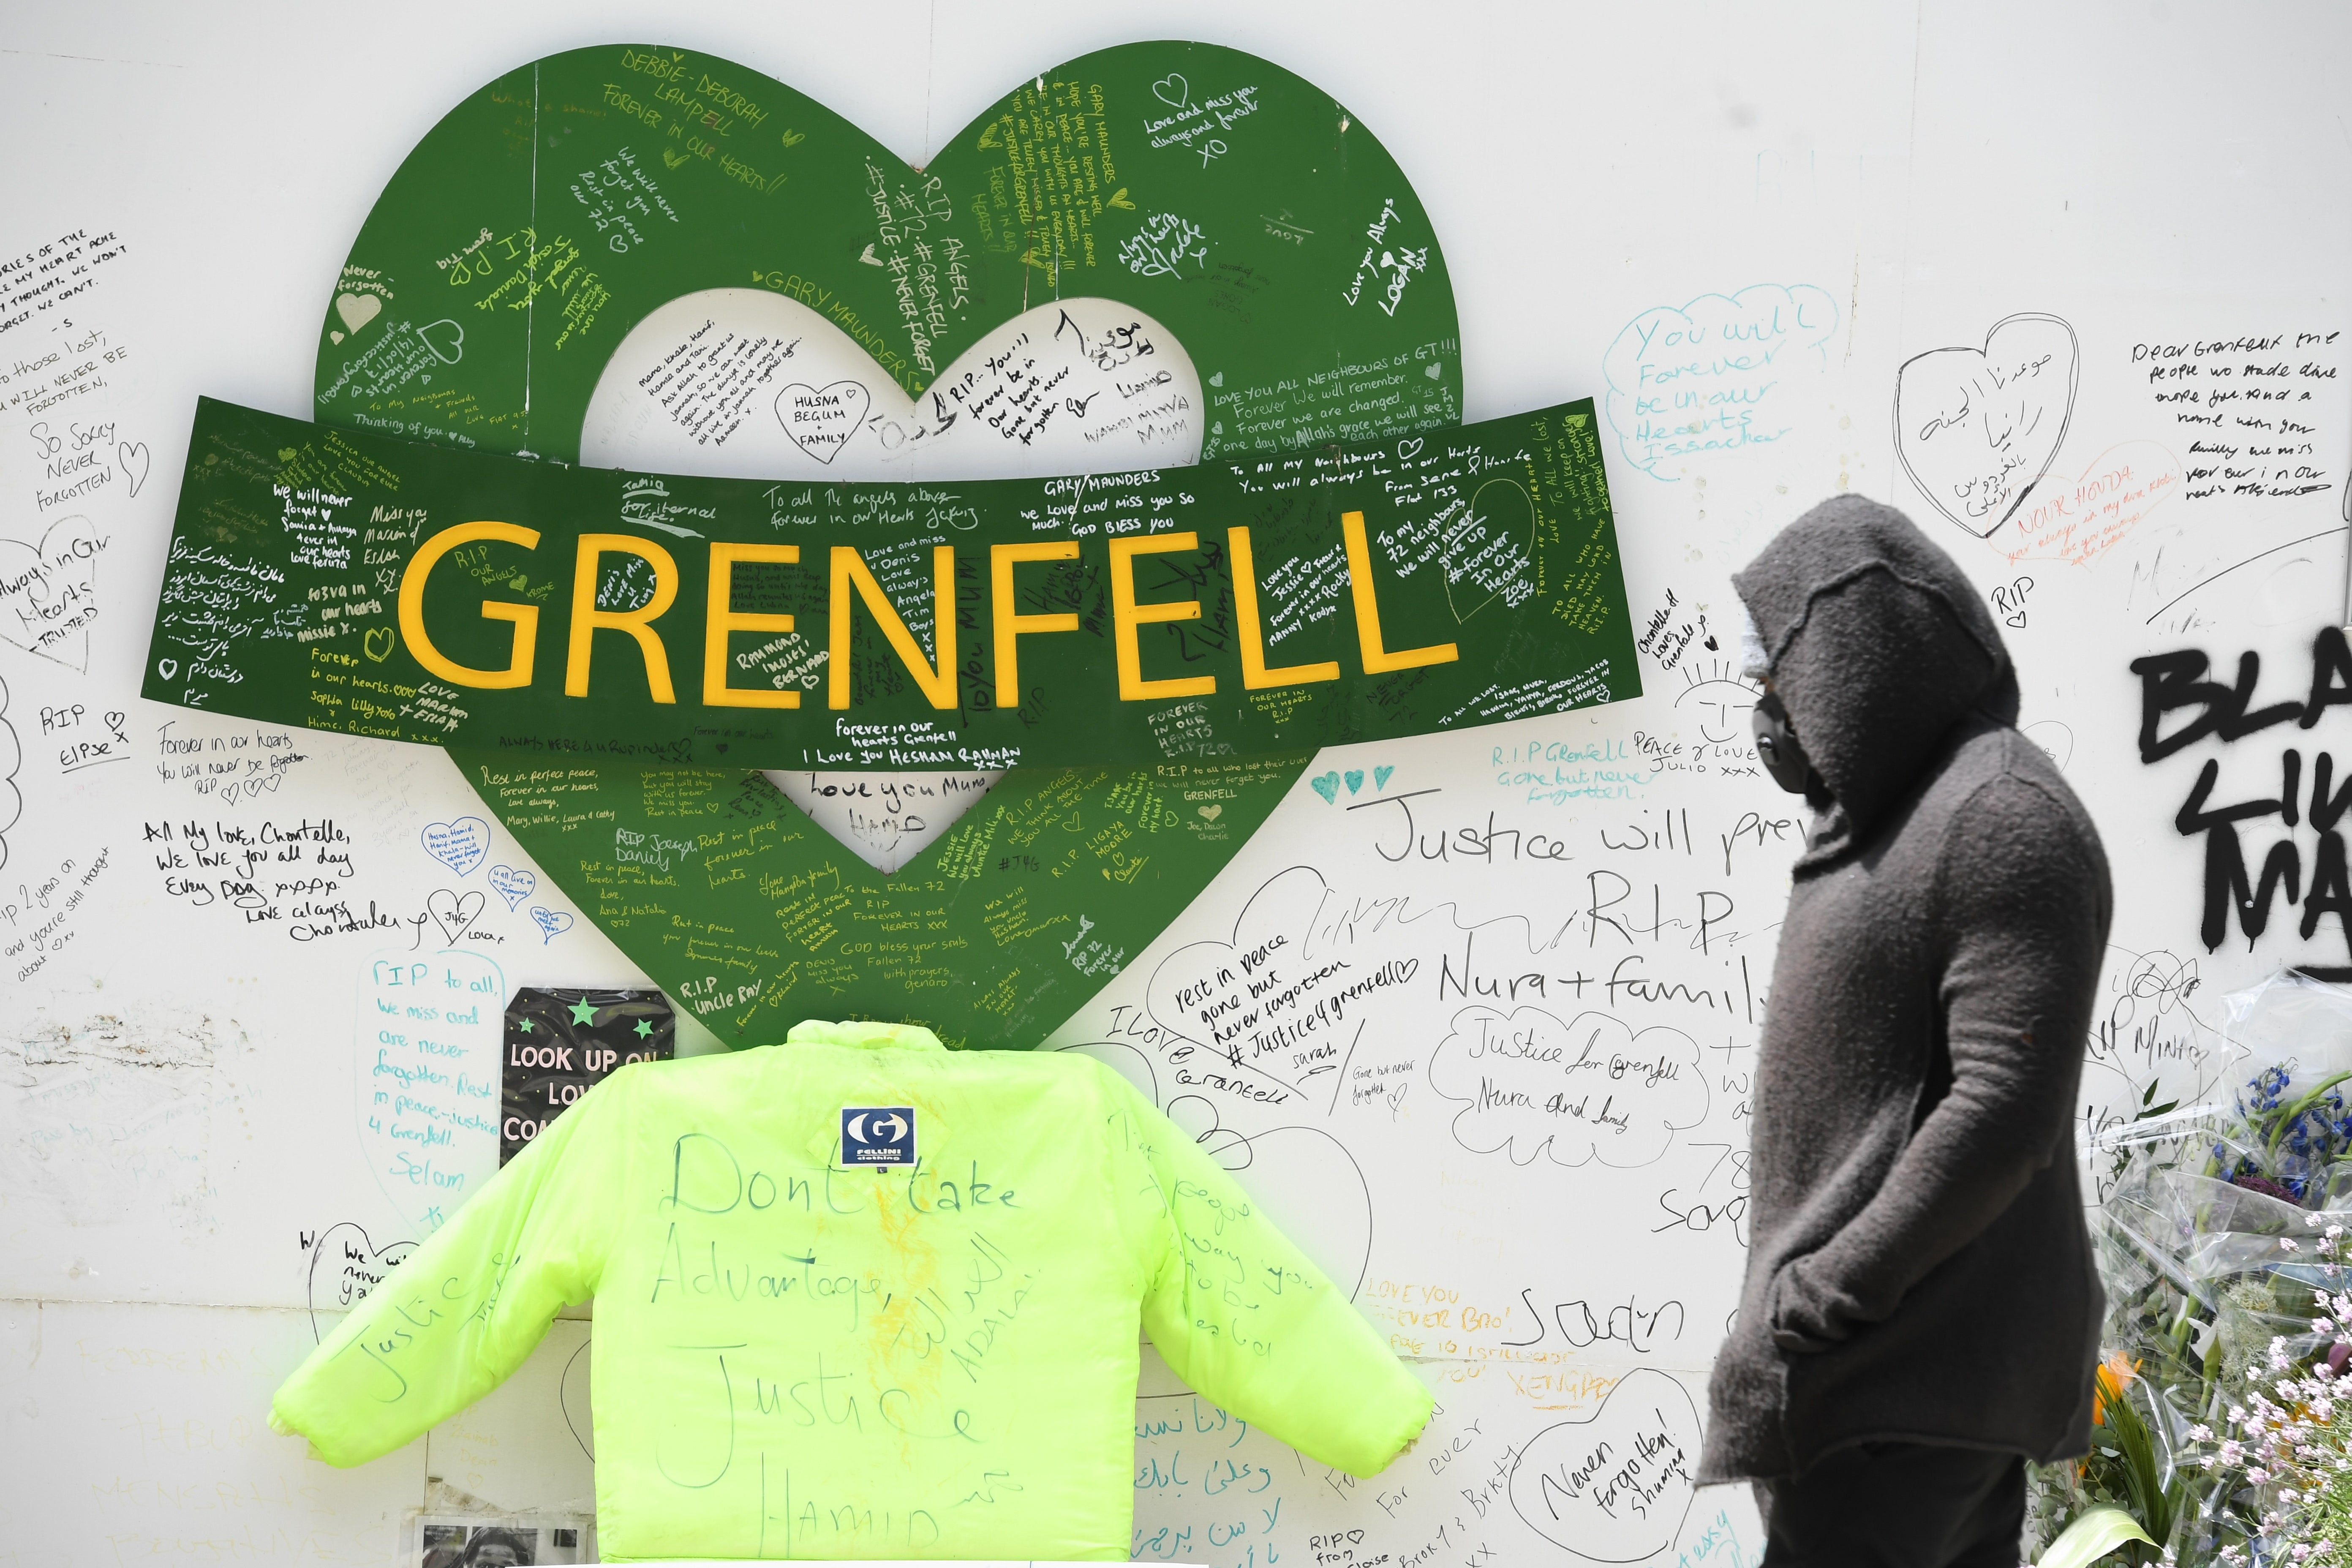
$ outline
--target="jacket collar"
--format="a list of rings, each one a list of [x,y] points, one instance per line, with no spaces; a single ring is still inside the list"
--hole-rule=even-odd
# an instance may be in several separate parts
[[[840,1021],[806,1020],[793,1026],[786,1038],[789,1045],[824,1045],[871,1050],[907,1049],[944,1053],[946,1047],[933,1032],[919,1026],[864,1021]]]

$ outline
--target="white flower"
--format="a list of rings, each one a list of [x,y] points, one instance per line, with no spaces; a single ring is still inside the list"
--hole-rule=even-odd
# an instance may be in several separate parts
[[[2299,1244],[2291,1237],[2281,1237],[2279,1240],[2279,1246],[2282,1250],[2292,1253],[2300,1251]]]
[[[2200,1444],[2212,1442],[2213,1435],[2210,1427],[2200,1423],[2191,1427],[2188,1435],[2191,1440]]]

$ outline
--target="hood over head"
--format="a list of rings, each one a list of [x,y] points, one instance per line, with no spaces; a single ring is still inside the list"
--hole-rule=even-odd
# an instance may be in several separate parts
[[[1817,860],[1865,840],[1914,788],[1953,726],[1972,711],[1999,723],[2013,723],[2019,708],[2015,672],[1990,613],[1958,566],[1901,512],[1863,497],[1847,495],[1819,504],[1778,534],[1732,582],[1759,633],[1774,689],[1829,795],[1811,803],[1828,815],[1806,859]]]

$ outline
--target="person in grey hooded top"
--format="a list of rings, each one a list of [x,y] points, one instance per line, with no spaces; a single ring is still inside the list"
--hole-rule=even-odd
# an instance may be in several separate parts
[[[1887,1528],[1913,1542],[1885,1561],[2015,1563],[2022,1456],[2044,1461],[2087,1448],[2101,1307],[2069,1132],[2112,904],[2106,862],[2089,817],[2048,758],[2016,731],[2017,677],[1992,619],[1958,566],[1898,511],[1850,495],[1819,505],[1780,533],[1733,581],[1760,641],[1767,681],[1811,768],[1803,787],[1815,814],[1780,931],[1753,1102],[1749,1258],[1739,1309],[1712,1377],[1701,1481],[1765,1480],[1773,1512],[1771,1561],[1879,1561],[1866,1540],[1802,1539],[1813,1527],[1867,1532],[1852,1496],[1876,1496]],[[1948,1510],[1946,1550],[1928,1544],[1939,1489]]]

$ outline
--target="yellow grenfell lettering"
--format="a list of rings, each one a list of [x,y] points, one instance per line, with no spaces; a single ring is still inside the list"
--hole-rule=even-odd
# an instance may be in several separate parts
[[[678,593],[679,574],[674,559],[661,544],[634,536],[588,532],[578,539],[564,693],[571,698],[589,697],[593,636],[599,629],[621,630],[635,639],[643,658],[651,698],[659,704],[676,702],[665,647],[650,624],[668,609]],[[601,557],[607,553],[632,553],[650,564],[656,577],[653,595],[642,607],[623,612],[598,609],[596,600]]]
[[[499,521],[474,521],[445,529],[425,542],[405,567],[398,593],[397,617],[402,637],[415,658],[429,674],[455,685],[493,689],[524,688],[531,682],[539,611],[535,605],[484,600],[479,610],[484,618],[515,623],[509,667],[503,670],[483,670],[458,664],[443,656],[429,639],[423,620],[423,603],[426,582],[436,563],[451,550],[477,540],[493,540],[535,550],[541,536],[538,531]]]
[[[995,700],[999,708],[1021,706],[1017,638],[1023,635],[1079,631],[1081,622],[1075,613],[1025,615],[1017,612],[1014,567],[1024,562],[1076,560],[1080,550],[1076,540],[1065,541],[992,545],[991,554],[994,638]]]
[[[1337,660],[1269,668],[1266,665],[1250,531],[1245,525],[1227,530],[1245,689],[1256,690],[1338,679],[1341,672]]]
[[[935,671],[856,547],[835,546],[831,552],[830,634],[827,706],[838,710],[851,706],[851,584],[929,703],[937,710],[956,707],[956,613],[954,602],[954,552],[951,546],[940,545],[934,548],[935,602],[933,623],[938,664]]]
[[[1197,534],[1189,531],[1140,538],[1124,538],[1109,541],[1110,566],[1119,700],[1128,701],[1213,694],[1214,676],[1146,680],[1141,674],[1138,628],[1142,625],[1200,619],[1202,611],[1197,599],[1139,605],[1135,595],[1133,559],[1136,555],[1197,550]]]
[[[1390,652],[1384,646],[1371,568],[1371,559],[1363,512],[1350,510],[1341,515],[1362,664],[1368,675],[1455,661],[1458,658],[1457,646],[1452,642]]]
[[[728,641],[731,632],[789,633],[794,626],[790,614],[738,614],[731,607],[731,573],[738,562],[796,564],[800,547],[793,544],[713,542],[710,546],[702,701],[704,705],[753,708],[798,708],[801,693],[789,689],[732,689],[727,682]]]

